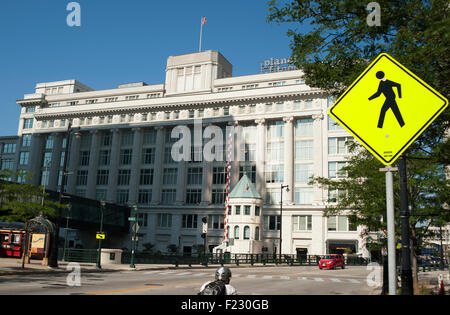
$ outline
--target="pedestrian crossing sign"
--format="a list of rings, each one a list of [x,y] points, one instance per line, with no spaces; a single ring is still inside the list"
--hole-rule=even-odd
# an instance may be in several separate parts
[[[448,105],[448,100],[426,83],[393,58],[387,54],[383,53],[376,58],[368,67],[337,100],[329,110],[329,115],[338,123],[350,133],[368,150],[385,165],[392,165],[397,159],[428,127],[445,109]]]

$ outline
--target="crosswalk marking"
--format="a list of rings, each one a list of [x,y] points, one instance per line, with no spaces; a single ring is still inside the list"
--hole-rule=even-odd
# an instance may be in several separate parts
[[[280,279],[287,280],[291,279],[290,278],[289,276],[280,276]]]
[[[307,280],[307,278],[305,277],[299,277],[296,279],[301,280]]]
[[[341,282],[341,280],[339,279],[333,278],[329,280],[332,280],[330,281],[337,282]]]
[[[360,281],[353,279],[348,279],[349,282],[354,283],[360,283]]]
[[[321,278],[314,278],[315,281],[322,282],[325,280]]]
[[[247,278],[256,278],[256,275],[248,275]]]
[[[262,278],[264,279],[272,279],[273,277],[269,275],[267,275]]]

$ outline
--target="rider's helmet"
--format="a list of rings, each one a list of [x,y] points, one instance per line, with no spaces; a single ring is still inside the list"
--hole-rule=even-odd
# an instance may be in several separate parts
[[[226,267],[221,267],[217,269],[215,275],[215,279],[218,280],[225,281],[225,282],[230,280],[232,276],[230,268]]]

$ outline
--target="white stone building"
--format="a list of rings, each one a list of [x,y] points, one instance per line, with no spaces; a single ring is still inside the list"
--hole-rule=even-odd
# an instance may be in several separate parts
[[[351,136],[328,117],[327,110],[331,103],[327,94],[320,90],[305,85],[300,70],[263,73],[236,77],[232,77],[232,65],[217,51],[202,52],[168,57],[165,83],[152,85],[142,83],[127,84],[111,90],[94,90],[74,80],[37,84],[34,94],[28,94],[16,102],[22,107],[18,132],[17,156],[22,157],[16,167],[33,173],[33,183],[42,184],[45,178],[49,189],[58,190],[61,184],[64,155],[70,151],[67,169],[69,173],[65,189],[67,193],[89,198],[122,204],[138,204],[140,216],[139,246],[149,242],[164,253],[171,244],[177,245],[180,251],[188,253],[204,242],[201,236],[201,217],[208,216],[208,247],[212,248],[222,242],[224,229],[226,162],[198,160],[175,162],[170,151],[176,139],[170,138],[174,126],[187,126],[195,136],[200,136],[207,126],[217,126],[225,131],[227,127],[234,126],[237,135],[234,148],[237,157],[232,163],[231,190],[235,187],[243,175],[247,175],[261,198],[250,201],[251,211],[259,207],[260,214],[257,222],[248,222],[249,230],[239,232],[241,241],[247,236],[256,244],[245,249],[241,246],[238,251],[260,251],[277,252],[279,242],[280,184],[289,185],[289,192],[283,191],[282,250],[284,254],[306,254],[319,255],[350,248],[353,252],[367,256],[358,228],[350,226],[346,216],[325,218],[323,214],[329,198],[329,192],[307,183],[311,175],[339,178],[338,170],[345,164],[347,152],[346,141]],[[69,149],[66,136],[69,124],[78,132],[72,132]],[[195,130],[193,121],[201,119],[203,129]],[[193,144],[193,156],[199,156],[200,149]],[[210,139],[203,138],[203,149]],[[255,240],[257,226],[260,240]],[[272,72],[281,67],[272,66]],[[230,224],[237,223],[232,216]]]

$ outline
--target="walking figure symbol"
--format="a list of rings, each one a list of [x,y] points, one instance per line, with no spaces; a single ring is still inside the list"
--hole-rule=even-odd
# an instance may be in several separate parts
[[[396,101],[396,96],[393,90],[393,87],[397,87],[399,99],[402,97],[401,92],[401,86],[400,84],[386,79],[384,72],[380,71],[376,73],[376,77],[381,80],[377,92],[369,98],[369,101],[379,97],[382,93],[386,98],[386,100],[382,107],[378,123],[378,128],[383,128],[384,121],[386,113],[389,109],[391,109],[401,127],[405,125]]]

